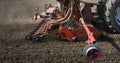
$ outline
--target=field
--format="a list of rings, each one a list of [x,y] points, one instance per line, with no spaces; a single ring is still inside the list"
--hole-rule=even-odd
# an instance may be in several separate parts
[[[105,29],[101,29],[102,32],[104,32],[104,35],[103,35],[99,38],[97,42],[102,48],[103,49],[101,57],[98,60],[94,61],[90,61],[86,58],[84,57],[82,53],[83,49],[87,44],[84,42],[75,42],[77,43],[72,42],[62,41],[55,39],[54,38],[49,40],[50,41],[39,43],[41,42],[36,42],[26,41],[24,38],[25,36],[34,26],[36,24],[40,21],[38,20],[36,21],[32,19],[33,16],[35,12],[34,13],[34,8],[37,6],[41,7],[40,8],[40,12],[44,11],[44,5],[46,2],[49,3],[54,3],[56,2],[53,0],[0,0],[0,63],[120,63],[120,34],[108,34],[103,30],[107,30]],[[90,0],[93,2],[96,0]],[[55,5],[57,4],[53,4]]]

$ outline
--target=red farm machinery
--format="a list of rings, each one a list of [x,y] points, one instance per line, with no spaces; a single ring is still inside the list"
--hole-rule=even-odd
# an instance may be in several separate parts
[[[96,39],[100,37],[101,33],[96,27],[91,24],[94,20],[94,15],[98,14],[98,18],[96,19],[100,19],[103,20],[106,24],[108,28],[114,32],[120,33],[120,1],[118,0],[108,0],[104,1],[100,0],[97,0],[97,3],[90,3],[78,0],[56,0],[59,2],[59,6],[52,6],[52,4],[47,5],[46,3],[45,7],[46,11],[40,14],[41,13],[36,13],[34,17],[34,19],[43,18],[43,20],[39,21],[41,22],[37,24],[29,34],[25,37],[27,41],[28,40],[42,42],[45,38],[51,34],[48,32],[52,32],[53,30],[57,30],[58,35],[63,39],[68,41],[70,42],[81,41],[85,41],[88,45],[84,48],[83,52],[86,57],[91,60],[94,60],[100,57],[101,53],[101,48],[96,43]],[[96,14],[92,12],[91,7],[93,7],[93,5],[96,5],[97,9],[97,13]],[[37,7],[36,10],[38,9]]]

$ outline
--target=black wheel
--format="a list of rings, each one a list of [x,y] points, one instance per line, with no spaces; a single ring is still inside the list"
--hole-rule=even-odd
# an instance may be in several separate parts
[[[105,11],[107,26],[108,24],[109,28],[111,28],[114,32],[118,31],[116,32],[120,32],[120,0],[109,0],[107,4],[106,2],[106,13]]]
[[[32,35],[28,35],[24,38],[27,40],[32,40]]]
[[[103,5],[103,2],[101,6],[101,0],[98,0],[99,1],[99,5],[98,5],[98,13],[99,13],[99,16],[102,19],[103,18],[106,23],[106,24],[113,32],[120,32],[120,0],[107,0],[104,5]],[[102,5],[103,5],[103,6]]]
[[[37,42],[41,42],[42,40],[42,38],[38,35],[37,35],[33,37],[33,41]]]

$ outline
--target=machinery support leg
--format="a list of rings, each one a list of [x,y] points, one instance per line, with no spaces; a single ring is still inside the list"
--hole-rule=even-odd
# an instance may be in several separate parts
[[[80,21],[88,36],[88,40],[86,42],[89,44],[84,48],[83,53],[89,60],[96,60],[100,57],[101,53],[101,49],[99,45],[95,44],[96,42],[96,41],[93,35],[93,32],[90,31],[83,18],[80,18]]]

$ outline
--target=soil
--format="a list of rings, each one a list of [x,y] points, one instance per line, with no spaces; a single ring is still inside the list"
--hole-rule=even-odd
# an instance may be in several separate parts
[[[106,32],[106,29],[99,27],[99,28],[104,34],[97,40],[97,44],[99,44],[103,50],[102,49],[102,54],[100,58],[99,59],[95,61],[91,61],[87,59],[87,58],[83,56],[83,49],[87,44],[84,42],[70,42],[54,39],[50,39],[49,41],[40,43],[41,42],[38,42],[26,41],[24,38],[27,33],[38,23],[39,23],[40,20],[35,21],[32,18],[34,14],[35,13],[34,8],[38,6],[41,9],[38,11],[43,12],[44,10],[44,4],[48,3],[52,3],[55,5],[57,5],[55,1],[56,0],[0,0],[0,63],[120,63],[120,34],[111,34]],[[95,0],[91,0],[91,2],[95,2]]]

